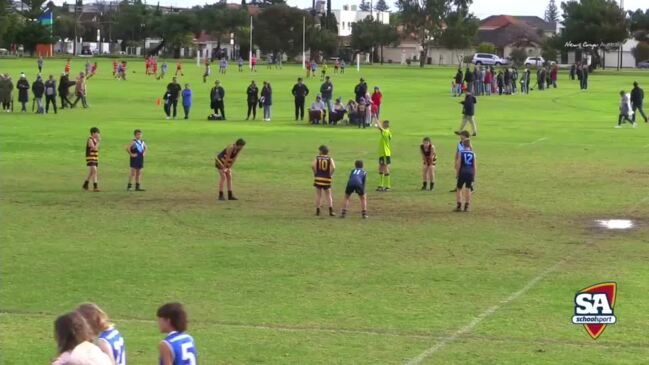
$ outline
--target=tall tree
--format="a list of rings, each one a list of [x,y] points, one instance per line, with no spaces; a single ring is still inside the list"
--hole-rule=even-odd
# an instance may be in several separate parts
[[[375,7],[375,10],[384,12],[385,11],[389,11],[389,7],[386,2],[385,0],[378,0]]]
[[[371,17],[367,17],[367,18],[352,25],[351,47],[357,52],[371,52],[373,49],[380,50],[380,62],[383,63],[383,47],[397,43],[399,41],[399,37],[395,27],[391,25],[386,24],[376,21]]]
[[[640,9],[633,11],[628,11],[629,18],[630,22],[630,30],[638,41],[649,41],[649,8],[644,11]]]
[[[10,15],[11,17],[10,10],[11,10],[9,0],[0,0],[0,46],[3,46],[5,44],[8,33],[10,22]]]
[[[266,7],[257,17],[253,31],[253,40],[262,50],[270,52],[281,52],[285,53],[290,57],[295,56],[301,52],[302,48],[302,26],[303,17],[306,18],[308,28],[312,27],[313,23],[312,17],[305,11],[282,4]]]
[[[445,20],[446,26],[435,43],[448,49],[455,50],[459,50],[468,49],[472,46],[479,27],[479,20],[473,14],[469,13],[467,8],[466,8],[462,4],[454,6],[456,7],[446,15]]]
[[[551,22],[553,23],[558,22],[559,18],[559,14],[557,5],[555,0],[550,0],[547,7],[545,11],[545,19],[547,22]]]
[[[369,12],[371,7],[369,2],[365,0],[361,0],[361,1],[358,8],[359,8],[360,11],[364,11]]]
[[[603,50],[617,49],[617,44],[624,41],[628,38],[628,22],[623,11],[614,0],[571,0],[561,4],[563,12],[563,22],[564,28],[561,34],[563,43],[584,44],[593,45],[583,50],[593,56],[593,64],[595,67],[601,64],[599,52]]]
[[[138,42],[143,40],[147,35],[147,33],[150,29],[155,17],[149,16],[151,15],[141,0],[122,0],[119,5],[117,14],[115,18],[115,23],[112,30],[114,39],[122,39],[122,50],[124,50],[128,43]]]
[[[444,21],[447,14],[450,10],[452,5],[449,0],[397,0],[396,4],[401,12],[403,24],[406,31],[416,35],[420,43],[420,67],[424,66],[426,56],[430,45],[433,40],[439,38],[442,33]],[[457,0],[460,7],[464,8],[465,2]],[[468,8],[468,2],[466,7]]]

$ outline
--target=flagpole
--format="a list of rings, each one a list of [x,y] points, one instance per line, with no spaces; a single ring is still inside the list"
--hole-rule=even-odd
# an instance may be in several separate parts
[[[303,17],[303,42],[302,65],[304,70],[306,67],[306,49],[305,32],[306,28],[305,21],[305,17]]]
[[[252,61],[253,41],[253,18],[251,15],[250,20],[250,37],[249,56],[249,67],[252,71]]]

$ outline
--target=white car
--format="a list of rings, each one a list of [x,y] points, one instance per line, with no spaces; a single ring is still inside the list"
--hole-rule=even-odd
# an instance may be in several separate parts
[[[483,53],[477,53],[473,55],[472,63],[476,65],[494,65],[499,66],[508,64],[508,60],[493,54]]]
[[[539,56],[534,56],[536,57],[527,57],[524,63],[525,66],[543,66],[545,65],[545,61],[543,57]]]

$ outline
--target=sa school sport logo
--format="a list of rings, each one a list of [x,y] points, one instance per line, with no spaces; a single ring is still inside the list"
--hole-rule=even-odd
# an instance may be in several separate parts
[[[613,311],[616,299],[617,286],[615,282],[606,282],[593,285],[578,291],[575,296],[574,302],[575,304],[575,311],[572,320],[573,324],[583,325],[588,333],[593,339],[597,339],[603,332],[607,325],[616,323],[616,318]]]

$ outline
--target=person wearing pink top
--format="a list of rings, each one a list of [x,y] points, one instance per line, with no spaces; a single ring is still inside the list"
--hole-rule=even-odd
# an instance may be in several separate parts
[[[372,115],[373,119],[376,123],[380,118],[380,108],[382,101],[382,94],[379,87],[375,85],[373,93],[371,96],[372,106]]]

